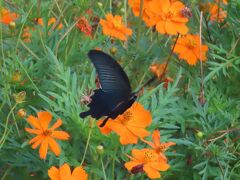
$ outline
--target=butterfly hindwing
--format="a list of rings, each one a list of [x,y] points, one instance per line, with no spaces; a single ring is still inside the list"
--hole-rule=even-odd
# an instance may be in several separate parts
[[[105,53],[101,51],[97,50],[91,50],[88,54],[88,55],[96,69],[100,82],[103,91],[108,92],[121,91],[125,91],[126,95],[131,93],[131,88],[129,80],[126,74],[121,67],[112,57]]]

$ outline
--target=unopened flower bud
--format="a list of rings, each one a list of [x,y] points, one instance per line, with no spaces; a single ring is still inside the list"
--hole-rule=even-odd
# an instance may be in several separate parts
[[[21,72],[17,71],[15,71],[12,76],[12,82],[20,82],[22,78],[22,76]]]
[[[100,2],[97,3],[99,7],[102,7],[104,5]]]
[[[201,139],[204,135],[204,133],[200,131],[199,130],[196,134],[197,137]]]
[[[27,114],[25,109],[22,108],[18,110],[17,114],[20,118],[24,118],[26,115]]]
[[[110,49],[110,53],[113,55],[115,55],[116,51],[117,53],[117,48],[115,47],[111,47]]]
[[[16,28],[16,24],[13,20],[12,22],[10,22],[8,26],[10,30],[11,29],[12,30]]]
[[[97,148],[97,153],[100,155],[104,154],[104,147],[102,145],[98,145]]]

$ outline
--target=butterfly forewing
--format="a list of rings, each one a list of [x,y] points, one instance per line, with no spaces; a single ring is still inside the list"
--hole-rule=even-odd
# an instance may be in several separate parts
[[[88,55],[95,67],[100,81],[101,87],[104,92],[108,92],[121,91],[127,93],[125,94],[130,94],[131,92],[131,88],[129,80],[126,74],[118,63],[110,56],[101,51],[95,50],[91,50]]]

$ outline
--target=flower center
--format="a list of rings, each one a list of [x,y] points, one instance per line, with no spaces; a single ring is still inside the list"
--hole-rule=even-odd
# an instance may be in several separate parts
[[[113,23],[116,28],[120,28],[121,26],[121,21],[117,20],[114,20]]]
[[[194,49],[196,45],[196,44],[195,40],[194,40],[190,39],[192,40],[188,40],[187,45],[188,48],[190,49]]]
[[[45,130],[43,133],[44,136],[51,136],[52,132],[51,130]]]
[[[150,151],[146,151],[144,154],[144,160],[145,162],[149,162],[152,161],[152,160],[154,156],[154,154]]]
[[[121,122],[124,124],[128,122],[128,121],[132,119],[132,113],[130,111],[126,111],[123,115],[122,119],[121,117]]]
[[[166,146],[163,144],[162,144],[156,148],[156,152],[158,153],[163,152],[166,150]]]
[[[172,12],[168,12],[166,15],[167,20],[168,19],[171,19],[174,15],[174,13]]]

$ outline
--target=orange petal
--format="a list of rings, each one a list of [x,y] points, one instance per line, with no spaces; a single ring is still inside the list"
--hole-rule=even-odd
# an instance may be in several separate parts
[[[99,127],[100,125],[103,121],[104,120],[98,120],[97,122],[97,126],[98,126],[102,134],[107,135],[111,132],[113,131],[108,127],[108,122],[112,121],[113,120],[108,120],[108,121],[104,127]]]
[[[150,135],[150,133],[146,130],[144,128],[140,128],[131,126],[127,126],[128,130],[132,132],[132,134],[133,134],[138,137],[143,138]]]
[[[72,179],[70,180],[79,180],[79,179],[83,180],[87,180],[88,176],[88,175],[85,170],[81,167],[77,167],[73,170],[72,175]]]
[[[142,138],[141,137],[141,141],[142,141],[147,144],[153,148],[155,148],[156,147],[154,143],[146,140]]]
[[[70,180],[71,178],[71,171],[69,165],[65,163],[65,164],[60,167],[60,174],[61,180]]]
[[[152,134],[152,138],[155,145],[156,146],[160,146],[160,139],[161,141],[160,136],[160,131],[156,130],[154,130]]]
[[[37,140],[37,141],[33,143],[31,147],[34,149],[35,149],[42,143],[43,139],[41,139]]]
[[[59,171],[56,167],[52,166],[48,171],[48,176],[49,176],[51,180],[61,180]]]
[[[42,135],[38,135],[36,136],[29,141],[29,144],[31,144],[41,139],[43,139]]]
[[[144,166],[143,169],[146,173],[148,177],[152,179],[159,178],[161,177],[160,173],[158,172],[159,171],[148,166]]]
[[[58,119],[53,125],[51,128],[53,130],[61,126],[62,124],[62,120],[60,119]]]
[[[38,129],[25,128],[25,129],[28,133],[35,134],[40,134],[42,131]]]
[[[28,116],[27,120],[29,124],[30,122],[31,126],[35,127],[33,128],[41,129],[41,127],[38,119],[35,117],[31,115],[29,116]]]
[[[157,21],[156,28],[156,29],[159,33],[164,34],[166,33],[165,26],[165,22],[163,21],[159,21],[158,23]]]
[[[128,168],[128,171],[131,171],[133,167],[137,166],[143,163],[135,161],[128,161],[130,162],[126,162],[124,165],[127,170]]]
[[[40,158],[42,159],[46,159],[47,152],[48,148],[48,141],[49,140],[45,139],[44,140],[43,139],[39,150]]]
[[[148,167],[149,166],[154,169],[161,171],[167,171],[165,170],[169,169],[170,166],[166,163],[164,161],[162,162],[152,162],[148,163]]]
[[[144,151],[144,149],[140,150],[136,149],[133,149],[132,152],[132,156],[138,160],[140,161],[144,161],[145,154],[144,156],[145,149]]]
[[[52,152],[57,156],[59,156],[61,152],[61,150],[59,146],[56,141],[52,138],[48,137],[49,146]]]
[[[52,114],[50,112],[44,111],[43,112],[39,112],[37,113],[39,121],[40,121],[40,124],[43,129],[44,130],[48,129],[48,126],[49,124],[52,119]]]
[[[62,140],[68,140],[70,136],[67,132],[63,131],[53,131],[51,135],[51,137],[56,138]]]

